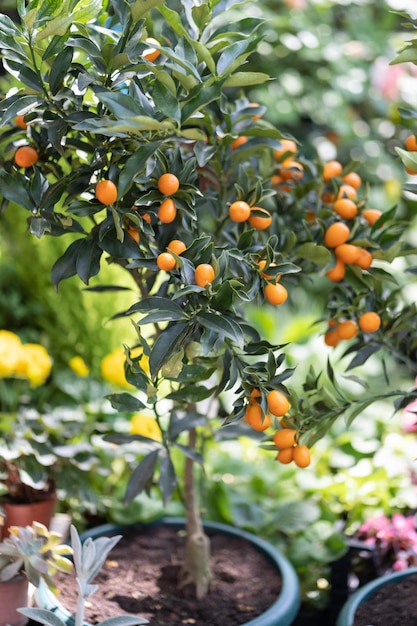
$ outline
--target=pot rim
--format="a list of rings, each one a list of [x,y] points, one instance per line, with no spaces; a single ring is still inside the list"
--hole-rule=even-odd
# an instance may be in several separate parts
[[[382,576],[380,576],[357,589],[346,602],[342,608],[337,619],[336,626],[352,626],[354,622],[356,610],[365,601],[379,589],[387,584],[394,583],[409,576],[417,574],[417,566],[415,567],[410,567],[404,570],[396,572],[391,572]]]
[[[299,581],[295,569],[287,558],[283,555],[279,549],[263,539],[249,532],[221,522],[204,521],[203,524],[206,530],[218,531],[244,539],[250,542],[269,558],[269,560],[277,566],[282,578],[282,584],[280,592],[274,603],[260,615],[249,622],[245,622],[244,626],[289,626],[297,615],[301,604]],[[108,523],[97,526],[81,533],[80,538],[82,542],[89,537],[94,538],[106,534],[113,535],[132,527],[143,527],[162,524],[180,528],[185,527],[185,519],[180,517],[163,517],[150,522],[142,522],[124,525]],[[63,620],[69,626],[73,626],[74,622],[69,611],[59,604],[56,598],[43,584],[37,591],[38,598],[44,608],[52,608],[53,604],[55,614]],[[87,622],[84,626],[90,626]]]

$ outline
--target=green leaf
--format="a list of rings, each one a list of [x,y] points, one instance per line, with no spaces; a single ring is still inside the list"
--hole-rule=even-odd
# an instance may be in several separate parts
[[[133,22],[136,22],[151,9],[164,2],[166,0],[136,0],[134,4],[131,8],[132,14],[132,18]]]
[[[268,74],[260,72],[254,72],[248,71],[246,72],[237,72],[228,77],[224,83],[224,87],[242,87],[251,85],[262,84],[271,79],[271,78]]]
[[[197,315],[197,321],[204,327],[212,331],[222,337],[227,337],[230,339],[242,349],[245,343],[245,342],[243,333],[241,327],[234,321],[220,314],[211,313],[203,311]]]
[[[202,386],[194,385],[182,387],[178,390],[173,392],[167,396],[167,399],[180,402],[187,402],[196,403],[206,399],[213,395],[213,388],[209,388]]]
[[[158,9],[168,23],[175,32],[181,37],[185,37],[187,33],[183,25],[182,24],[180,16],[178,12],[171,9],[164,3],[163,6],[159,7]]]
[[[397,147],[395,149],[401,160],[406,167],[412,170],[417,171],[417,152],[408,151]]]
[[[66,626],[64,622],[56,615],[48,609],[36,608],[21,608],[17,610],[23,615],[37,622],[46,626]]]
[[[185,122],[198,111],[206,106],[211,102],[217,100],[220,94],[221,88],[221,83],[217,83],[207,88],[205,85],[199,85],[191,92],[188,100],[185,104],[182,110],[182,123]]]
[[[81,240],[81,244],[79,247],[76,262],[76,272],[83,282],[88,285],[89,279],[99,273],[100,269],[100,261],[103,251],[96,243],[93,239],[85,239]]]
[[[119,195],[122,197],[130,188],[134,181],[135,177],[139,174],[143,174],[147,161],[155,152],[161,144],[161,142],[153,142],[141,146],[141,147],[128,158],[120,175],[118,183]]]
[[[62,81],[67,72],[69,67],[71,64],[73,56],[73,49],[69,47],[65,47],[56,57],[53,63],[50,71],[49,80],[51,90],[53,94],[56,94],[59,89],[60,89]]]
[[[179,122],[181,118],[181,111],[177,97],[171,94],[171,93],[162,83],[158,82],[153,86],[152,97],[158,109],[167,117]]]
[[[318,245],[312,242],[307,242],[296,248],[296,252],[297,256],[307,260],[311,261],[320,267],[324,266],[331,261],[331,252],[326,248],[324,246]]]
[[[169,314],[171,314],[173,320],[180,319],[184,319],[185,314],[182,308],[174,301],[158,296],[152,296],[139,301],[132,305],[127,311],[123,313],[124,316],[128,316],[137,313],[155,313],[162,312],[167,316],[167,320],[171,319]]]
[[[18,115],[24,115],[34,109],[38,106],[42,106],[45,102],[37,96],[29,95],[22,95],[13,101],[6,109],[2,115],[1,119],[3,126],[13,119]],[[3,101],[1,106],[4,106],[8,101]]]
[[[10,68],[17,76],[20,81],[32,89],[36,92],[43,92],[43,87],[39,77],[31,68],[15,61],[9,60],[7,64]]]
[[[83,244],[83,239],[78,239],[70,244],[70,245],[65,252],[54,264],[51,271],[51,278],[54,288],[57,289],[60,282],[65,279],[72,277],[77,273],[76,267],[79,250]]]
[[[25,186],[24,178],[19,175],[13,175],[4,171],[0,171],[0,195],[11,202],[13,202],[29,211],[33,210],[33,203]]]
[[[174,466],[171,459],[169,455],[167,455],[161,460],[160,467],[160,474],[158,483],[161,490],[163,501],[163,505],[167,506],[172,497],[175,490],[177,484],[177,480]]]
[[[154,378],[162,367],[171,357],[174,353],[178,352],[189,331],[190,326],[188,322],[183,322],[179,321],[174,323],[166,328],[162,334],[158,337],[153,346],[150,356],[150,368],[151,376]]]
[[[104,91],[96,93],[97,98],[110,110],[117,119],[122,120],[136,116],[140,116],[143,112],[143,108],[129,95],[118,92],[118,93]]]
[[[125,392],[121,393],[108,395],[107,398],[110,402],[112,407],[118,411],[135,412],[145,408],[145,404],[137,398],[128,393]]]
[[[227,46],[218,59],[216,68],[218,76],[220,77],[226,74],[230,73],[232,67],[233,67],[236,60],[247,52],[254,44],[254,39],[247,39],[240,41],[231,44]]]
[[[148,490],[151,484],[156,465],[158,461],[159,454],[159,450],[154,450],[146,456],[145,456],[130,476],[126,490],[124,501],[125,505],[129,503],[144,490]]]

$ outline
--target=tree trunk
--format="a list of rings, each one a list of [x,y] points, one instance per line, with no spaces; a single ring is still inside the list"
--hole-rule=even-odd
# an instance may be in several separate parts
[[[204,530],[200,512],[195,482],[194,465],[195,462],[187,456],[185,464],[185,487],[186,523],[186,537],[185,560],[184,568],[185,579],[184,583],[191,583],[195,585],[196,593],[197,598],[203,598],[208,592],[211,580],[210,553],[210,542]],[[196,428],[191,428],[189,432],[189,445],[190,449],[195,450],[196,446]]]

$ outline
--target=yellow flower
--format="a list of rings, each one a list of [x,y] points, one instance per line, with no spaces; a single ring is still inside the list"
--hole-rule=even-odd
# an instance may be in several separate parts
[[[9,377],[14,375],[19,362],[19,356],[22,345],[19,337],[13,332],[5,330],[0,330],[0,377]]]
[[[27,378],[33,388],[44,383],[50,375],[52,364],[51,358],[46,350],[42,345],[34,343],[21,344],[21,347],[19,357],[19,362],[16,370],[16,374]]]
[[[127,381],[125,377],[124,366],[126,360],[125,355],[122,349],[116,348],[102,359],[101,364],[101,374],[104,380],[118,386],[131,388],[131,386]]]
[[[156,419],[146,414],[139,413],[134,415],[131,419],[130,426],[130,433],[136,435],[140,435],[160,442],[162,438],[162,434]]]
[[[70,358],[69,364],[70,368],[80,377],[87,377],[90,371],[89,368],[81,356],[77,356]]]

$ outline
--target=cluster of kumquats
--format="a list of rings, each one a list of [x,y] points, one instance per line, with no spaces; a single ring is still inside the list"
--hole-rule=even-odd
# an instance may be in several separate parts
[[[311,456],[308,446],[298,443],[299,435],[296,429],[291,426],[291,417],[286,415],[290,409],[290,404],[287,397],[280,391],[275,389],[270,391],[266,394],[267,411],[263,411],[259,400],[261,393],[259,389],[254,388],[250,395],[244,418],[247,423],[257,432],[264,432],[273,425],[273,417],[280,418],[279,427],[272,437],[273,443],[278,450],[276,459],[283,464],[288,464],[293,461],[300,468],[309,467],[311,460]]]

